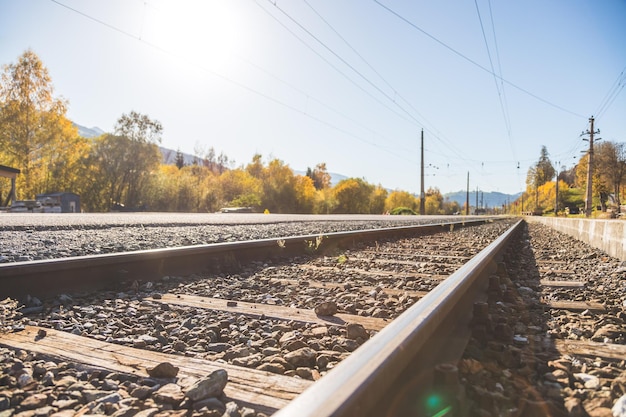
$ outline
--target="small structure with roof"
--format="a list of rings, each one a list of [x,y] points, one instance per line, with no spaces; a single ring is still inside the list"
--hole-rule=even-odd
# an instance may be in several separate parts
[[[80,195],[70,192],[53,192],[55,193],[36,194],[36,199],[41,205],[43,212],[54,213],[78,213],[81,211],[80,206]]]
[[[19,169],[8,167],[9,166],[0,165],[0,177],[9,178],[11,181],[11,186],[9,194],[5,201],[0,201],[0,206],[8,206],[9,202],[13,204],[16,200],[16,189],[15,184],[17,175],[21,172]]]

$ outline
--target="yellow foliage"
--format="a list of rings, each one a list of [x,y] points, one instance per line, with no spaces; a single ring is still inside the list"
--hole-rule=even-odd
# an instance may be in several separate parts
[[[408,192],[404,191],[397,190],[390,193],[387,197],[385,201],[385,211],[392,211],[394,208],[405,207],[409,208],[415,211],[418,206],[418,199]]]

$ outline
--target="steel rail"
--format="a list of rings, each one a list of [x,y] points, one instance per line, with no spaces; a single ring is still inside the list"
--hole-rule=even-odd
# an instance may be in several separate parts
[[[322,254],[335,248],[350,247],[357,243],[396,236],[415,236],[435,233],[443,230],[481,224],[494,221],[494,217],[493,218],[465,219],[458,221],[421,225],[342,232],[324,233],[312,235],[199,245],[87,256],[81,256],[47,260],[26,261],[0,264],[0,297],[21,297],[27,295],[41,297],[58,294],[67,291],[109,289],[119,289],[120,285],[128,282],[158,279],[166,275],[183,275],[207,271],[223,272],[235,269],[242,264],[256,260],[265,260],[286,258],[308,253]]]
[[[496,271],[496,261],[523,223],[519,220],[516,224],[410,308],[393,321],[312,386],[273,416],[278,417],[296,416],[300,417],[359,416],[406,416],[463,415],[459,401],[458,387],[454,382],[454,366],[445,366],[447,362],[456,362],[464,349],[469,337],[469,324],[474,303],[487,287],[488,275]],[[445,373],[449,369],[453,378],[437,378],[437,372]]]

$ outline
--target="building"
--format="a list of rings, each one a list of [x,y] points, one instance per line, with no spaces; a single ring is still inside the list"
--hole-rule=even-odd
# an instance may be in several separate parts
[[[0,165],[0,177],[9,178],[11,181],[11,188],[8,196],[5,201],[0,201],[0,206],[8,206],[8,202],[14,203],[16,200],[16,189],[15,184],[17,175],[20,174],[21,171],[18,169]]]
[[[42,204],[43,212],[56,213],[78,213],[81,211],[80,206],[80,195],[70,192],[56,192],[54,193],[36,194],[36,200]]]

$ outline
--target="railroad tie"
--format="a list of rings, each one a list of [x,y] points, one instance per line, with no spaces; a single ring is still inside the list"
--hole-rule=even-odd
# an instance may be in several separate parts
[[[169,294],[164,294],[159,298],[155,298],[154,301],[170,304],[237,313],[251,316],[260,317],[262,316],[271,318],[329,325],[343,325],[351,323],[360,324],[366,329],[379,331],[387,325],[391,320],[389,319],[377,318],[346,314],[339,313],[332,316],[319,316],[311,309],[301,309],[282,306],[225,300],[225,299],[205,297],[181,294]]]
[[[26,326],[24,330],[10,333],[3,333],[0,339],[0,345],[16,349],[20,349],[70,361],[79,362],[95,368],[148,377],[147,369],[151,369],[163,362],[168,362],[179,368],[178,378],[202,378],[219,369],[227,370],[229,380],[224,391],[226,396],[243,404],[248,404],[257,409],[272,413],[281,408],[311,385],[312,381],[241,367],[225,363],[219,363],[196,358],[161,353],[110,343],[51,329],[32,326]]]

